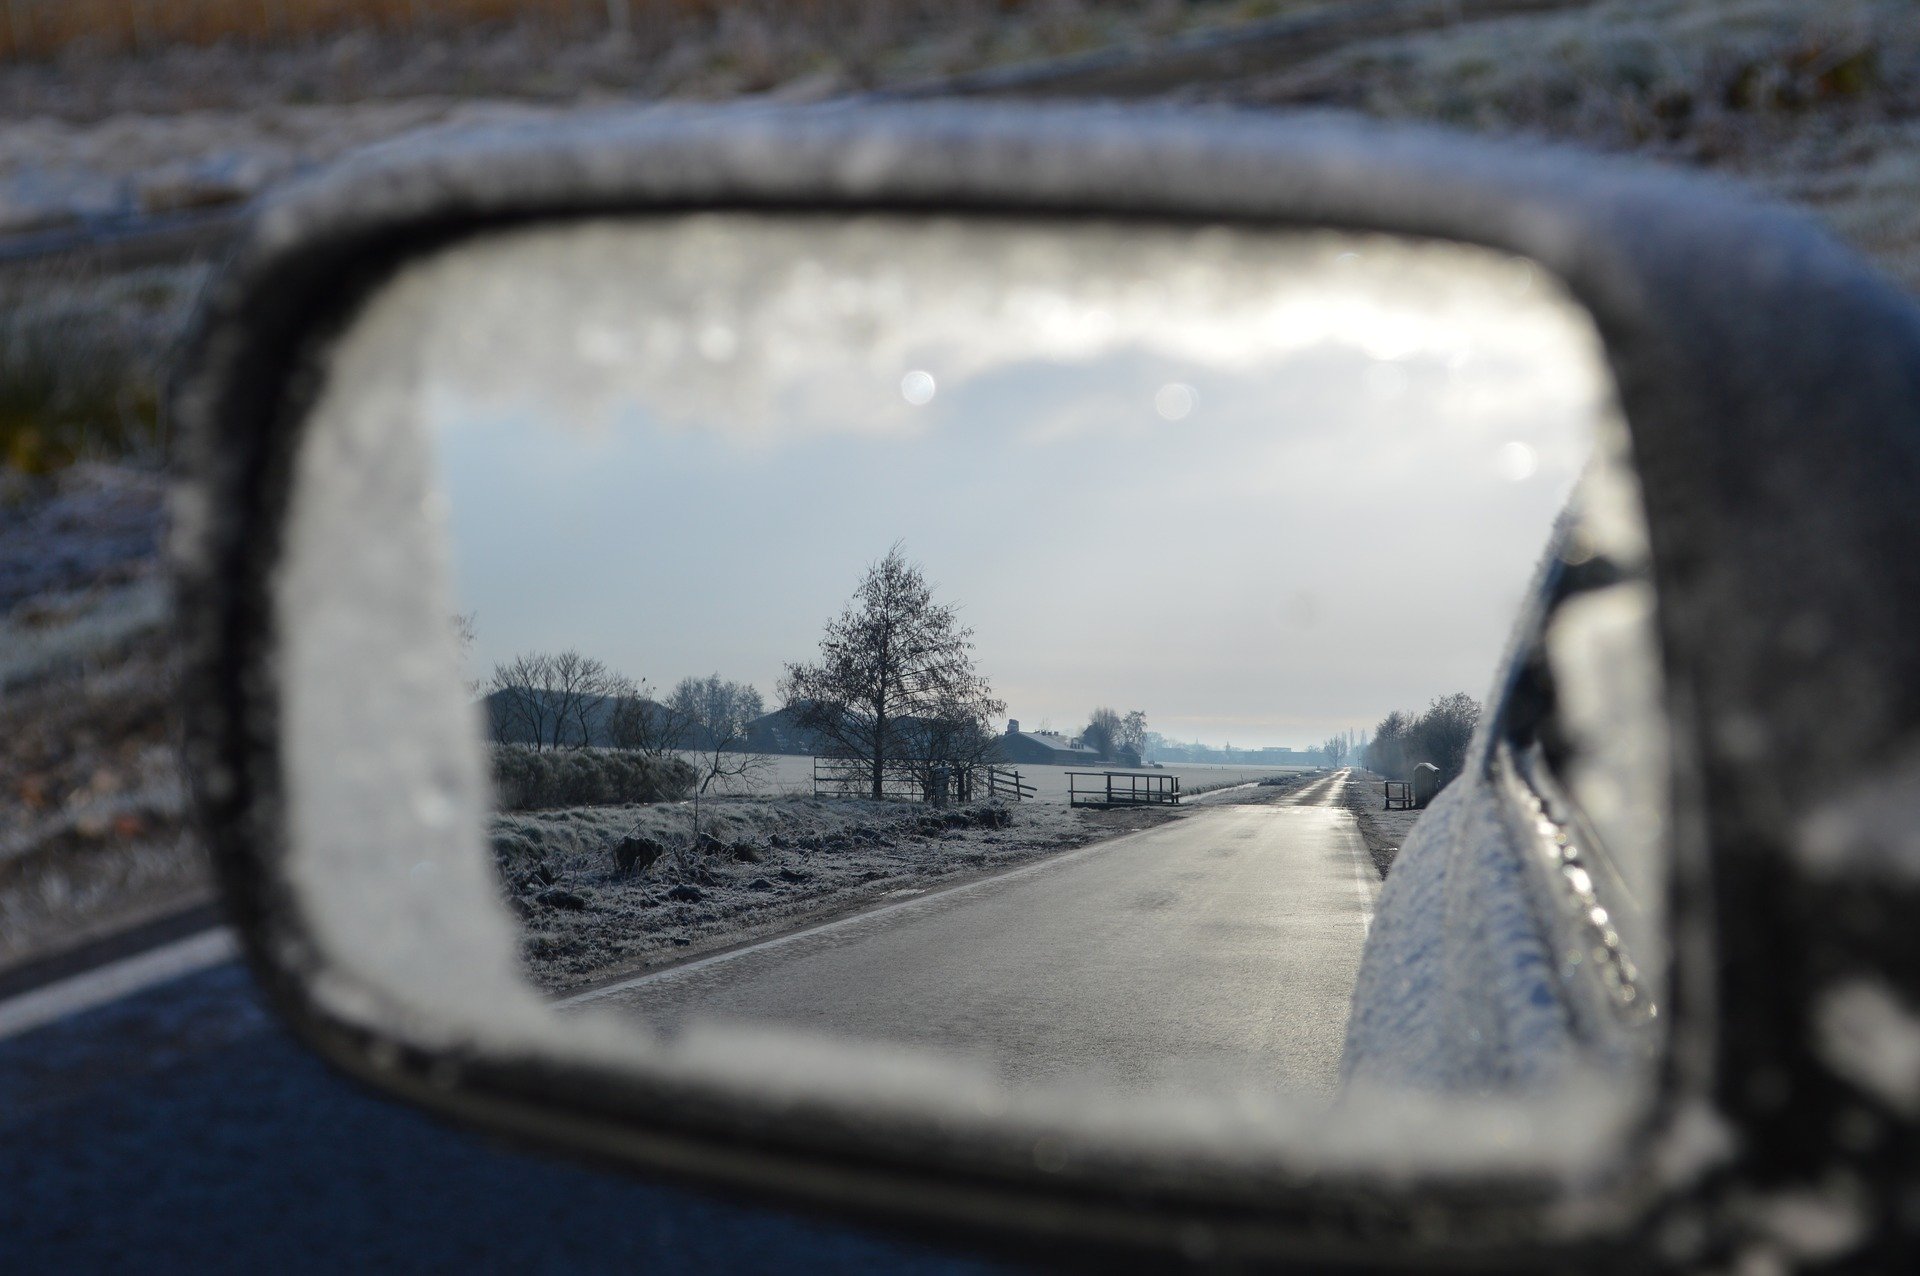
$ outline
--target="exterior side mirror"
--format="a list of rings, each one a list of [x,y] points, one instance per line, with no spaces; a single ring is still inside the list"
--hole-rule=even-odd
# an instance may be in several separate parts
[[[191,654],[188,751],[206,831],[254,968],[285,1018],[327,1059],[373,1085],[461,1120],[623,1166],[1033,1253],[1301,1266],[1728,1264],[1748,1258],[1874,1264],[1912,1247],[1920,1083],[1920,960],[1905,920],[1920,901],[1920,754],[1920,310],[1804,221],[1697,183],[1566,153],[1473,143],[1432,132],[1157,110],[925,108],[624,114],[369,154],[276,200],[209,297],[176,404],[191,439],[175,540]],[[438,593],[445,570],[422,510],[430,470],[402,412],[427,363],[410,341],[451,314],[426,284],[466,278],[501,316],[567,299],[568,235],[706,235],[717,217],[755,232],[725,240],[733,260],[777,243],[871,242],[934,245],[990,296],[1103,233],[1120,274],[1133,244],[1267,244],[1260,236],[1337,232],[1520,257],[1590,318],[1625,428],[1597,468],[1632,489],[1644,530],[1605,533],[1599,514],[1561,526],[1459,780],[1435,798],[1437,771],[1414,773],[1425,867],[1382,894],[1368,958],[1420,933],[1387,925],[1425,881],[1448,907],[1506,909],[1472,944],[1509,925],[1534,934],[1548,962],[1488,1013],[1520,1033],[1533,987],[1566,987],[1564,1021],[1630,1047],[1647,1083],[1613,1092],[1569,1069],[1548,1093],[1448,1095],[1444,1085],[1307,1113],[1282,1103],[1059,1104],[960,1086],[908,1056],[856,1059],[786,1036],[638,1038],[560,1011],[520,980],[484,841],[486,779]],[[1458,989],[1376,990],[1379,1016],[1355,1000],[1356,1034],[1403,1014],[1446,1031]],[[1618,654],[1584,602],[1641,598],[1648,667]],[[1604,908],[1615,880],[1659,892],[1644,940]],[[1498,849],[1497,899],[1445,876],[1478,848]],[[581,314],[610,297],[607,322],[647,308],[649,283],[617,293],[578,288]],[[587,358],[590,340],[527,321],[525,344]],[[968,234],[989,221],[1046,253],[1001,255]],[[1643,862],[1594,850],[1632,842],[1652,811],[1659,852]],[[1653,978],[1621,958],[1661,950],[1657,1023],[1644,1014]],[[874,219],[907,219],[906,239],[861,240]],[[934,395],[931,378],[891,381],[910,406]],[[516,276],[489,251],[531,245]],[[342,367],[379,392],[342,399]],[[496,374],[515,352],[478,343]],[[1496,969],[1487,949],[1450,970]]]

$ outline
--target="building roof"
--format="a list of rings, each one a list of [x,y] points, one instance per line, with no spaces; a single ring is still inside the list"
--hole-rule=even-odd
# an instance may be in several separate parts
[[[1006,733],[1006,738],[1028,742],[1038,747],[1095,760],[1100,756],[1097,752],[1069,739],[1057,732],[1020,731]]]

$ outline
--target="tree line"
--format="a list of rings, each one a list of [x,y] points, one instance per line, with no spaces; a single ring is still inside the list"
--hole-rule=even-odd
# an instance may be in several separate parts
[[[713,739],[738,739],[763,712],[761,694],[750,684],[723,679],[719,674],[683,678],[666,697],[656,699],[652,688],[572,648],[557,653],[527,652],[496,664],[479,690],[484,691],[490,736],[498,743],[523,743],[537,750],[580,749],[597,742],[646,754],[661,754],[704,746]]]
[[[816,659],[788,664],[778,690],[793,726],[819,739],[825,752],[859,762],[873,797],[882,797],[888,777],[904,774],[930,782],[938,770],[958,778],[993,760],[998,738],[992,721],[1006,710],[973,660],[973,637],[953,606],[936,601],[924,574],[898,543],[867,570],[842,614],[827,622]],[[496,665],[483,684],[491,734],[496,743],[525,742],[540,750],[584,747],[597,741],[646,754],[698,754],[696,798],[716,782],[767,765],[765,756],[747,749],[752,726],[765,713],[761,695],[752,685],[713,676],[681,679],[670,694],[656,702],[649,687],[572,648],[558,653],[526,653]],[[472,641],[472,617],[457,617],[463,643]]]
[[[1377,724],[1363,754],[1366,768],[1392,780],[1411,781],[1414,768],[1423,762],[1434,765],[1439,771],[1442,786],[1458,777],[1465,766],[1467,751],[1482,712],[1479,702],[1462,691],[1435,698],[1426,710],[1416,715],[1397,711],[1390,712]]]

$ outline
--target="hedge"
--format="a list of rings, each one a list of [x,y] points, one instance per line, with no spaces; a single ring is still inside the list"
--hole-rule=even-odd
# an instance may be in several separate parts
[[[524,745],[492,744],[493,789],[497,808],[502,811],[651,802],[682,799],[692,795],[696,777],[693,767],[682,759],[609,749],[537,750]]]

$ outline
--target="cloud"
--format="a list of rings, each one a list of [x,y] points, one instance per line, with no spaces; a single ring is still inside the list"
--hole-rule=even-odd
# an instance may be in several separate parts
[[[1163,378],[1131,390],[1138,412],[1176,421],[1206,407],[1199,382],[1264,375],[1301,353],[1345,348],[1375,363],[1377,384],[1405,383],[1416,365],[1449,367],[1462,395],[1490,383],[1513,405],[1576,393],[1594,356],[1591,331],[1528,263],[1464,246],[1334,232],[1060,223],[945,217],[713,214],[657,219],[613,219],[483,236],[409,269],[389,300],[420,312],[420,363],[448,388],[438,408],[450,418],[515,409],[582,431],[613,429],[637,411],[663,424],[717,432],[746,447],[780,446],[824,434],[883,436],[918,433],[951,412],[968,387],[1020,368],[1103,364],[1121,353],[1138,366],[1179,365],[1193,382]],[[1084,402],[1032,424],[1030,438],[1044,442],[1084,433]]]

